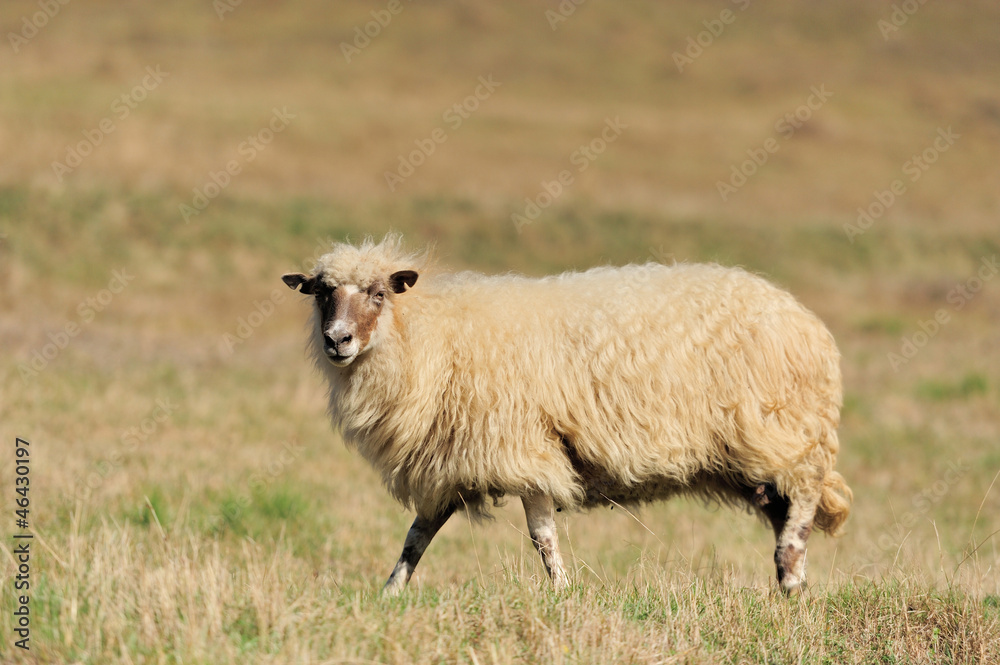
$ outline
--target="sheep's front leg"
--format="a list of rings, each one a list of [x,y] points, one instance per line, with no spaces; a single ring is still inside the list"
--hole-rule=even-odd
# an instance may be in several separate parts
[[[554,586],[558,590],[564,588],[567,583],[567,578],[559,551],[558,538],[554,517],[554,507],[552,498],[543,494],[530,494],[522,497],[529,533],[535,546],[541,557]]]
[[[450,506],[439,514],[429,518],[418,514],[408,532],[401,555],[383,589],[383,593],[392,596],[399,595],[406,586],[419,560],[435,535],[454,512],[454,507]]]

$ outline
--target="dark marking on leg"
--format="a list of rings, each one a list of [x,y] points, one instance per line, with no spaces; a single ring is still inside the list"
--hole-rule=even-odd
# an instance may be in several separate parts
[[[812,529],[811,521],[805,524],[796,520],[802,516],[803,512],[807,514],[810,520],[815,509],[797,510],[793,507],[791,511],[795,517],[790,517],[785,527],[778,536],[775,554],[775,560],[777,571],[777,577],[782,590],[789,594],[797,593],[804,587],[806,578],[806,570],[805,566],[807,541]]]
[[[797,593],[805,584],[806,543],[811,531],[820,497],[819,493],[812,494],[800,493],[793,500],[778,491],[774,482],[754,483],[730,483],[729,488],[747,501],[768,519],[774,531],[776,539],[774,558],[779,585],[787,594]]]
[[[777,498],[762,509],[763,512],[768,519],[777,538],[786,526],[788,519],[790,506],[788,501],[784,497],[779,495]]]
[[[383,589],[383,593],[391,595],[397,595],[404,589],[421,557],[433,538],[455,510],[455,506],[450,506],[441,513],[430,518],[417,515],[408,532],[401,555]]]
[[[776,562],[779,568],[779,579],[784,577],[784,573],[786,573],[794,571],[804,551],[794,544],[790,544],[776,551]]]

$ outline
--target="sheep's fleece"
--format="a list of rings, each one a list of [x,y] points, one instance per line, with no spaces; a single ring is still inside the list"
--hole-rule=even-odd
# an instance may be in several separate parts
[[[441,271],[423,254],[405,253],[399,236],[389,235],[379,243],[339,244],[319,259],[311,275],[285,275],[285,283],[315,297],[309,347],[330,388],[329,413],[347,442],[373,465],[394,497],[417,514],[401,559],[385,588],[399,593],[434,533],[456,509],[486,517],[490,503],[507,494],[523,498],[530,533],[556,586],[566,584],[551,510],[635,504],[685,493],[750,507],[772,525],[778,541],[775,556],[781,588],[795,592],[804,581],[805,542],[813,526],[835,535],[849,513],[851,491],[834,467],[839,447],[837,433],[842,396],[839,351],[824,324],[786,292],[742,269],[703,264],[649,264],[597,268],[542,278]],[[370,326],[370,338],[346,367],[332,362],[330,334],[349,325]]]

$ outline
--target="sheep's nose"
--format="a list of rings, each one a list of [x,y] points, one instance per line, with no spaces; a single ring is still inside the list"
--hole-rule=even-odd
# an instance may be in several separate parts
[[[344,345],[348,344],[352,341],[353,337],[350,333],[345,333],[336,337],[332,337],[329,335],[324,335],[324,339],[326,346],[335,350],[338,350],[340,345]]]

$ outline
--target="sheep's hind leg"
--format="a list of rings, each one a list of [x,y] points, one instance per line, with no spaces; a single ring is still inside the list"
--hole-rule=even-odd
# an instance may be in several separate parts
[[[401,555],[383,589],[384,594],[392,596],[399,595],[406,586],[419,560],[435,535],[453,513],[454,507],[450,506],[441,513],[429,518],[418,514],[408,532]]]
[[[753,488],[745,487],[743,493],[746,499],[756,505],[767,518],[772,526],[776,539],[780,538],[781,534],[785,527],[788,518],[789,508],[789,501],[783,496],[778,494],[773,483],[765,483]]]
[[[540,493],[527,495],[522,497],[529,533],[536,548],[539,553],[556,590],[564,588],[567,584],[567,578],[559,550],[558,537],[554,516],[554,505],[551,497]]]
[[[805,584],[806,541],[810,535],[819,497],[800,497],[794,500],[790,500],[777,492],[773,483],[765,483],[752,488],[746,487],[741,489],[743,496],[759,508],[772,525],[776,539],[776,547],[774,557],[779,585],[786,594],[792,595],[802,590]]]
[[[811,532],[820,496],[795,497],[789,501],[787,515],[779,533],[777,524],[775,524],[777,539],[775,554],[775,560],[779,585],[786,594],[793,595],[804,589],[806,577],[806,543]]]

